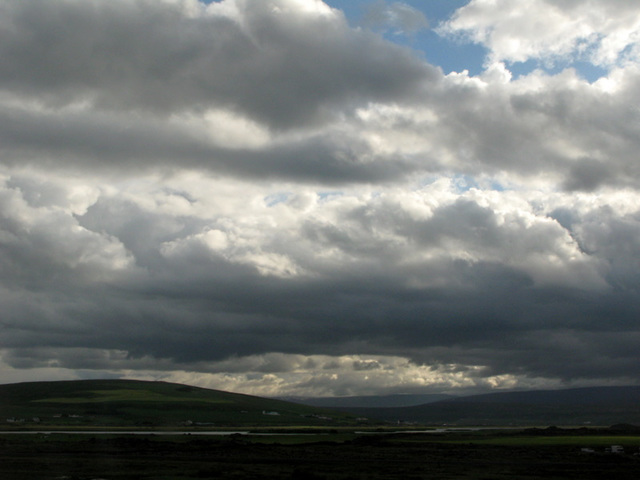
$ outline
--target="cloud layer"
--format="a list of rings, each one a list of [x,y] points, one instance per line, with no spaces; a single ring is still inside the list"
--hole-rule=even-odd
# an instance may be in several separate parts
[[[626,1],[620,11],[603,1],[527,1],[528,29],[499,2],[471,1],[438,30],[486,44],[491,54],[480,77],[463,72],[446,75],[410,50],[390,43],[375,33],[350,27],[341,12],[314,0],[227,0],[205,5],[194,0],[22,2],[0,1],[0,302],[1,380],[107,375],[169,379],[257,394],[340,394],[633,382],[639,372],[640,199],[639,184],[640,69],[635,54],[640,12]],[[607,68],[607,75],[591,84],[570,68],[553,75],[539,70],[514,80],[505,63],[572,54]],[[540,38],[535,26],[550,19],[553,26]],[[601,23],[589,21],[601,13],[611,20]],[[523,48],[508,50],[516,39]]]

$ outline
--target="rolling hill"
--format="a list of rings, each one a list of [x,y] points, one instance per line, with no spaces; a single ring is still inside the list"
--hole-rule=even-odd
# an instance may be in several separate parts
[[[35,382],[0,385],[0,424],[7,428],[54,426],[93,427],[97,426],[156,427],[198,426],[207,427],[286,426],[302,426],[356,424],[354,417],[349,414],[288,402],[171,383],[127,380],[80,380],[75,381]]]

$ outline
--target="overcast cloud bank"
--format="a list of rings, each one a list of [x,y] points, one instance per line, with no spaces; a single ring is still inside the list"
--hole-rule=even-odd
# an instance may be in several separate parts
[[[226,0],[206,5],[193,0],[0,1],[0,303],[0,381],[111,376],[171,380],[254,394],[337,395],[637,383],[640,361],[640,174],[637,153],[640,149],[640,9],[630,2],[530,0],[516,3],[474,0],[435,29],[443,35],[484,44],[489,52],[482,75],[456,72],[446,75],[415,52],[384,40],[377,32],[351,27],[341,12],[315,0]],[[570,67],[553,74],[538,70],[515,79],[508,68],[516,61],[557,62],[559,58],[587,61],[607,70],[607,75],[591,83]],[[402,4],[377,3],[381,23],[410,30]]]

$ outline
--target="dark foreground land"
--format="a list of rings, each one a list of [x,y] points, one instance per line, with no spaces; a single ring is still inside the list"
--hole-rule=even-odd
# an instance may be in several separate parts
[[[640,436],[597,434],[570,431],[525,431],[502,432],[464,432],[440,434],[408,433],[381,434],[332,433],[327,435],[301,436],[270,436],[236,435],[220,437],[193,435],[142,435],[120,434],[107,435],[31,434],[0,434],[0,478],[4,480],[42,479],[47,480],[114,480],[143,479],[166,480],[207,479],[389,479],[635,479],[640,478],[640,458],[636,454],[640,446]],[[605,449],[613,444],[623,446],[625,453],[606,453]],[[585,447],[591,448],[593,452],[582,452]]]

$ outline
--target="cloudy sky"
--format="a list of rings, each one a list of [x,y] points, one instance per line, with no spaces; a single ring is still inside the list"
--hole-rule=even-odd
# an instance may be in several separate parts
[[[640,367],[640,4],[626,0],[358,0],[219,0],[0,0],[0,382],[108,377],[166,380],[258,395],[342,395],[431,392],[464,393],[513,388],[547,388],[638,383]]]

